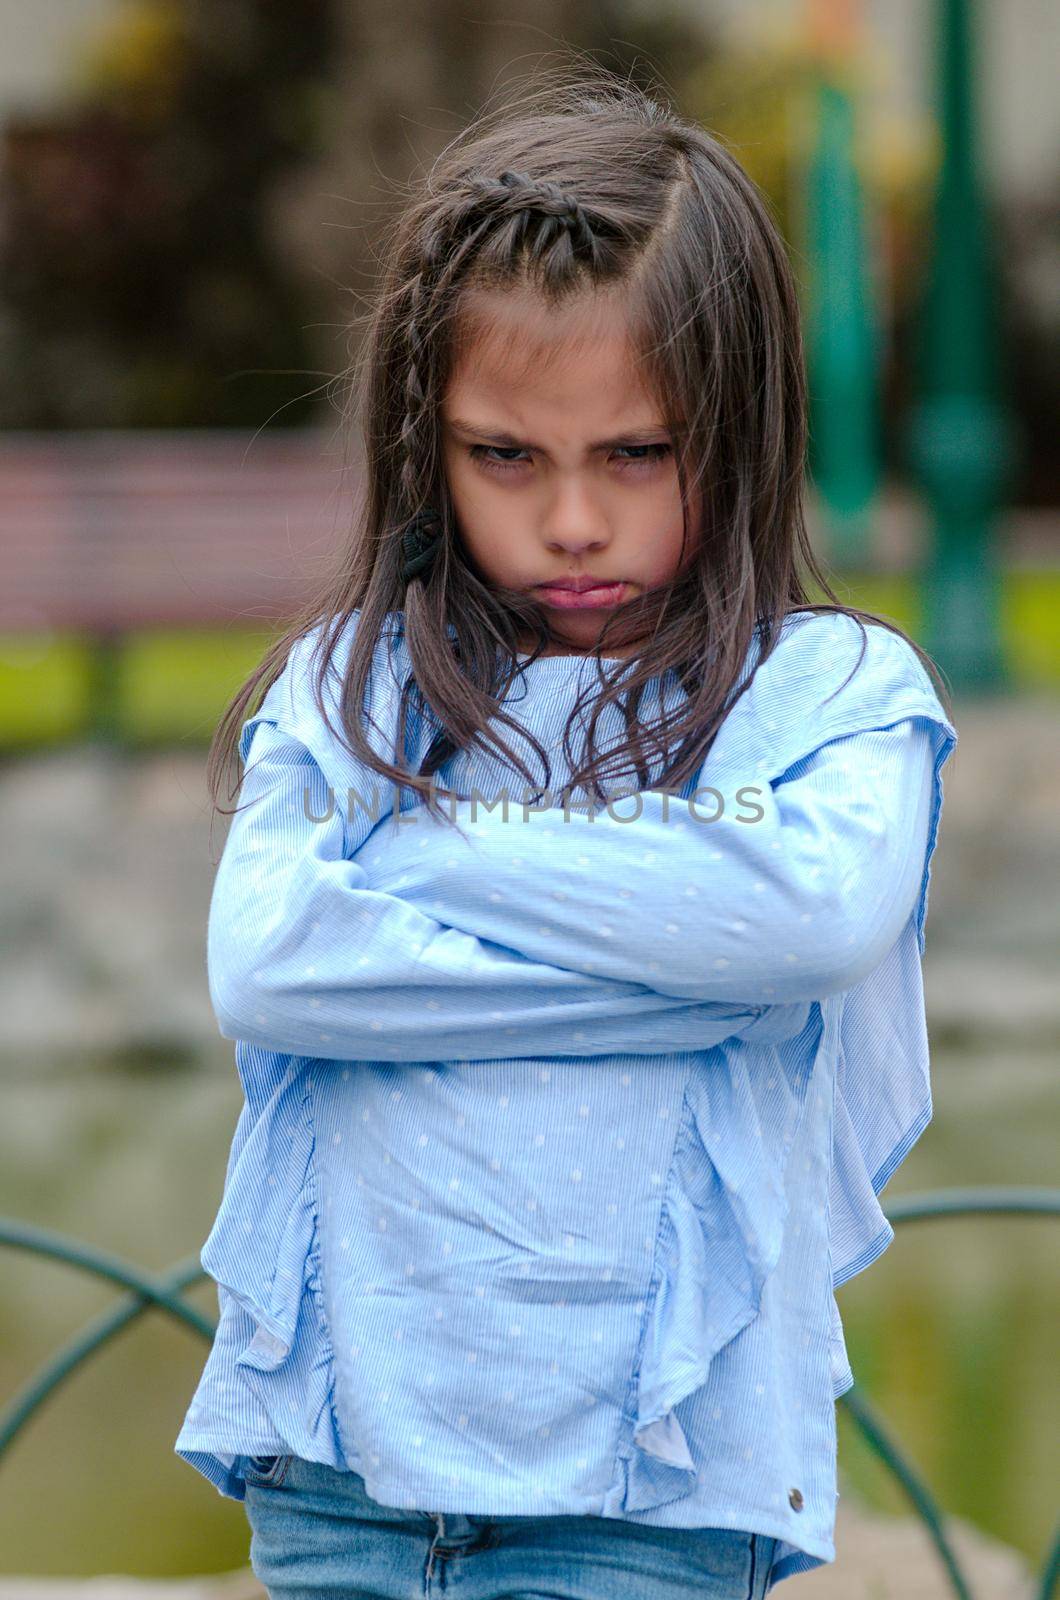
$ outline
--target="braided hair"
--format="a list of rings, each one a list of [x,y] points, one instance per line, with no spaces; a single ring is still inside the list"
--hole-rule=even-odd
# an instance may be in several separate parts
[[[495,176],[465,168],[440,215],[435,215],[421,237],[418,267],[406,284],[402,327],[407,357],[404,385],[404,413],[399,436],[402,499],[413,510],[402,536],[401,580],[407,589],[416,579],[426,584],[437,567],[446,539],[446,519],[438,507],[430,503],[424,463],[429,459],[429,447],[421,436],[433,429],[426,398],[432,391],[432,357],[421,330],[437,325],[436,313],[451,304],[457,287],[476,269],[483,279],[521,266],[535,276],[550,273],[558,283],[575,281],[580,270],[595,279],[614,263],[606,241],[614,232],[583,203],[555,183],[507,168]]]
[[[634,776],[642,787],[654,757],[663,758],[662,785],[675,789],[696,777],[739,684],[752,635],[760,633],[764,661],[791,612],[834,610],[901,632],[887,620],[842,603],[814,555],[802,508],[808,425],[798,286],[768,203],[725,145],[656,96],[606,71],[580,65],[481,115],[446,146],[395,214],[353,384],[354,411],[364,443],[365,506],[342,559],[227,708],[207,761],[214,797],[226,757],[235,760],[240,723],[250,700],[279,672],[292,642],[323,618],[316,682],[317,699],[345,624],[357,613],[343,676],[341,743],[368,769],[419,796],[441,821],[434,779],[451,752],[479,747],[531,782],[535,774],[497,731],[507,726],[528,740],[550,784],[549,751],[506,711],[502,689],[515,674],[518,634],[548,635],[548,615],[531,593],[484,580],[459,546],[444,468],[438,408],[462,332],[465,297],[475,290],[532,290],[554,307],[569,294],[616,286],[631,339],[672,434],[690,554],[670,583],[655,585],[616,608],[600,631],[639,642],[628,671],[603,671],[572,710],[567,736],[580,738],[583,705],[587,750],[568,781],[602,799],[601,782]],[[410,661],[391,758],[366,735],[365,711],[375,652],[397,614]],[[671,671],[687,696],[658,721],[638,715],[643,691]],[[601,752],[595,742],[601,716],[618,706],[629,738]],[[423,748],[415,731],[407,737],[406,706],[417,703],[436,737],[413,769],[409,757]],[[930,673],[931,658],[903,634]]]

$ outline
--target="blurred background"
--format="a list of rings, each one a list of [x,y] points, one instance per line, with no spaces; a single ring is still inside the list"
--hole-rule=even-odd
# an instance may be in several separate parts
[[[1056,12],[1045,0],[447,0],[34,0],[0,0],[0,933],[0,1218],[55,1231],[155,1274],[196,1259],[216,1212],[241,1097],[230,1043],[218,1037],[205,976],[205,916],[227,822],[211,815],[202,766],[221,710],[350,525],[357,497],[357,447],[341,415],[341,382],[377,265],[378,233],[405,184],[494,93],[573,48],[634,79],[667,84],[679,108],[724,138],[771,200],[801,282],[812,403],[811,532],[840,596],[895,619],[932,652],[952,684],[960,746],[949,767],[925,958],[936,1117],[883,1198],[949,1186],[1056,1184],[1060,921],[1060,537],[1056,389],[1059,297]],[[1023,1595],[1053,1536],[1058,1480],[1056,1224],[1037,1218],[975,1217],[901,1228],[885,1257],[838,1292],[856,1377],[947,1511],[982,1535],[977,1595]],[[157,1312],[137,1319],[78,1368],[43,1407],[17,1420],[39,1368],[122,1291],[24,1248],[0,1252],[0,1562],[3,1574],[172,1576],[226,1572],[247,1563],[247,1520],[171,1449],[208,1349],[200,1335]],[[906,1498],[840,1406],[840,1568],[799,1580],[800,1592],[852,1595],[859,1538],[842,1530],[856,1509],[891,1519],[866,1596],[895,1594],[896,1550],[926,1575],[938,1562]],[[218,1308],[208,1278],[186,1296],[209,1322]]]

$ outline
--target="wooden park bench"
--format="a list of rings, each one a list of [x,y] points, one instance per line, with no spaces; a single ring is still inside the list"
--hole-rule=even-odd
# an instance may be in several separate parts
[[[321,565],[330,563],[352,518],[351,473],[329,432],[307,429],[265,432],[90,431],[49,434],[12,433],[0,438],[0,634],[79,633],[91,645],[93,734],[107,738],[114,725],[114,684],[123,636],[133,631],[249,624],[270,627],[298,608]]]

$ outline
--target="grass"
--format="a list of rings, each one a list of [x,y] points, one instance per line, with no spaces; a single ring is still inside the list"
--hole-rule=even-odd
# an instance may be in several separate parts
[[[154,630],[126,635],[114,674],[114,720],[122,742],[131,747],[186,746],[204,749],[229,699],[260,660],[273,634],[269,630],[231,627],[184,631]],[[93,653],[91,641],[75,635],[0,635],[0,749],[10,751],[59,745],[85,736],[92,728]],[[1002,602],[1003,642],[1012,690],[1060,688],[1060,570],[1012,571],[1005,575]],[[841,599],[894,620],[919,642],[922,638],[919,593],[913,578],[851,574],[832,583]]]

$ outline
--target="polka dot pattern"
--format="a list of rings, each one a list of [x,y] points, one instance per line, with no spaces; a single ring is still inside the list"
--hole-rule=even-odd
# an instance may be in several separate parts
[[[777,1538],[773,1581],[834,1558],[835,1459],[827,1418],[851,1377],[833,1290],[884,1250],[891,1234],[876,1197],[931,1115],[920,972],[928,873],[941,807],[940,770],[956,739],[909,648],[876,630],[861,670],[848,618],[796,619],[725,722],[697,783],[592,813],[455,808],[465,833],[369,808],[372,782],[328,734],[313,703],[301,645],[241,734],[245,789],[217,872],[208,932],[209,992],[246,1092],[218,1216],[201,1256],[218,1286],[219,1330],[175,1448],[226,1495],[242,1499],[247,1456],[285,1451],[360,1473],[381,1502],[477,1514],[584,1513],[670,1526],[752,1526]],[[548,746],[558,785],[572,769],[559,747],[584,665],[555,657],[535,662],[505,708]],[[453,762],[465,792],[495,799],[512,777],[482,753]],[[762,813],[752,826],[729,820],[698,786],[732,795],[745,782]],[[396,681],[383,665],[372,716],[384,728],[407,660],[398,639]],[[614,717],[600,728],[601,745],[622,732]]]

